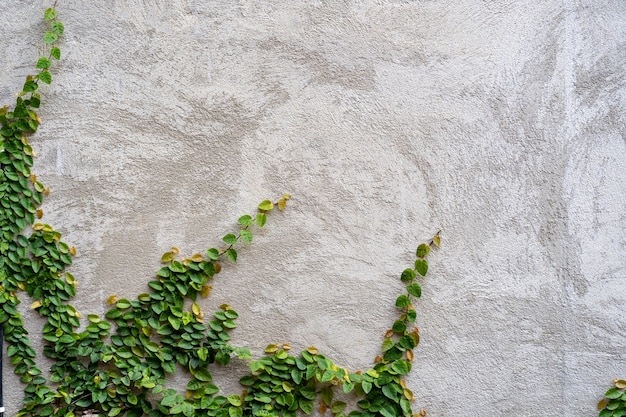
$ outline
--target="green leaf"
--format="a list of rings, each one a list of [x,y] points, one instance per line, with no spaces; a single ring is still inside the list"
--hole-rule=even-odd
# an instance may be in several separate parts
[[[397,298],[395,303],[396,307],[403,308],[407,307],[411,304],[410,300],[408,296],[403,294],[404,295],[401,295]]]
[[[320,393],[322,401],[327,405],[330,406],[333,400],[334,396],[334,392],[330,386],[323,388]]]
[[[401,275],[401,281],[406,282],[411,281],[416,278],[416,273],[413,269],[409,268],[408,268],[404,270]]]
[[[253,235],[250,231],[246,230],[241,230],[240,235],[242,239],[245,243],[251,243],[253,239]]]
[[[242,406],[241,405],[242,403],[241,398],[239,395],[235,394],[228,396],[227,399],[230,404],[236,407]]]
[[[238,261],[237,260],[237,253],[235,249],[230,249],[226,251],[227,258],[231,261],[234,262]]]
[[[205,368],[198,368],[196,369],[191,371],[193,376],[197,379],[204,382],[209,382],[212,380],[212,376],[209,370]]]
[[[394,340],[390,338],[386,338],[383,342],[382,347],[382,351],[385,352],[393,347],[395,344]]]
[[[53,44],[58,38],[58,34],[54,32],[49,31],[45,33],[43,39],[45,44]]]
[[[391,368],[398,374],[401,375],[405,375],[409,373],[411,369],[411,364],[409,361],[403,360],[396,360],[391,364]]]
[[[383,357],[384,361],[391,362],[402,358],[403,352],[399,349],[396,347],[393,348],[384,353]],[[377,382],[380,383],[380,380]]]
[[[266,223],[267,219],[267,218],[265,213],[258,213],[256,216],[256,222],[257,226],[262,228]]]
[[[418,298],[421,297],[422,290],[420,285],[417,283],[412,283],[407,286],[407,292],[412,295]]]
[[[48,21],[52,20],[56,18],[58,13],[56,9],[52,8],[49,8],[45,10],[44,15],[44,19]]]
[[[230,245],[233,245],[237,243],[237,236],[233,234],[226,234],[222,239],[224,242]]]
[[[427,275],[428,267],[428,262],[423,259],[419,259],[415,261],[415,268],[418,273],[423,276]]]
[[[249,387],[253,386],[256,381],[256,379],[251,375],[247,375],[241,378],[240,378],[239,382],[242,386]]]
[[[299,401],[299,405],[300,409],[306,414],[309,415],[313,412],[314,405],[312,400],[300,399]]]
[[[64,27],[63,23],[59,21],[56,21],[51,23],[51,27],[52,31],[53,32],[59,36],[62,36],[64,31]]]
[[[49,68],[51,64],[50,60],[44,57],[41,57],[37,62],[37,63],[36,67],[39,69],[45,69]]]
[[[333,414],[337,414],[341,412],[345,409],[347,404],[345,402],[341,401],[337,401],[332,404],[331,411]]]
[[[379,410],[379,413],[383,415],[385,417],[396,417],[397,415],[397,413],[393,406],[392,406],[388,404]]]
[[[253,221],[251,216],[249,215],[244,215],[239,218],[238,221],[239,224],[246,227],[252,225]]]
[[[50,53],[51,57],[56,58],[54,59],[59,60],[61,56],[61,52],[59,48],[57,47],[53,47],[52,49],[51,47]]]
[[[274,204],[269,200],[263,200],[258,206],[258,208],[259,210],[268,211],[272,210],[274,208]]]
[[[314,400],[316,397],[316,392],[315,388],[308,386],[304,387],[300,389],[300,394],[305,398],[310,400]]]
[[[406,319],[407,321],[412,323],[415,322],[416,318],[416,311],[413,309],[411,309],[407,311]]]
[[[235,406],[237,407],[230,407],[228,410],[229,417],[243,417],[243,411],[241,407]]]
[[[172,272],[181,273],[185,272],[186,268],[185,267],[181,262],[175,260],[171,263],[170,263],[168,267]]]
[[[110,410],[108,414],[108,417],[113,417],[119,415],[122,410],[120,407],[115,407]]]
[[[372,388],[372,383],[364,380],[364,381],[361,382],[361,386],[364,393],[366,393],[366,394],[370,392]]]
[[[430,251],[431,250],[430,246],[424,243],[423,243],[419,245],[416,251],[416,255],[418,258],[422,258],[426,256]]]
[[[219,250],[215,248],[211,248],[207,250],[207,255],[210,259],[215,260],[219,259]]]
[[[605,394],[605,397],[611,399],[616,399],[620,397],[623,393],[622,391],[614,387],[614,388],[609,389]]]
[[[35,81],[31,80],[27,80],[24,85],[22,91],[25,93],[33,92],[37,90],[38,86],[38,85]]]
[[[167,317],[168,321],[174,330],[179,330],[181,326],[181,320],[174,316],[169,316]]]

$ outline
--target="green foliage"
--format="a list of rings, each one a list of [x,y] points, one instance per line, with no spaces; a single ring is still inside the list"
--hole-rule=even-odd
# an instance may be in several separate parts
[[[0,108],[0,323],[4,325],[9,360],[24,386],[24,403],[17,416],[77,416],[89,411],[112,417],[206,416],[217,417],[270,416],[295,417],[299,411],[310,415],[315,408],[338,417],[412,416],[413,393],[405,386],[404,378],[411,370],[414,350],[420,341],[413,302],[423,294],[417,278],[426,275],[428,265],[425,258],[433,246],[439,246],[439,235],[417,248],[414,268],[405,268],[400,277],[407,290],[396,298],[398,316],[384,336],[381,352],[371,370],[353,372],[336,364],[312,346],[293,356],[289,344],[269,344],[264,357],[252,360],[249,349],[232,345],[230,331],[236,327],[237,312],[226,303],[210,315],[205,315],[197,301],[209,295],[212,281],[227,260],[237,262],[237,245],[253,242],[253,229],[265,226],[268,214],[276,207],[283,211],[290,196],[285,194],[275,202],[266,199],[258,205],[259,213],[239,217],[237,231],[223,236],[223,248],[208,248],[205,253],[181,259],[176,247],[161,256],[162,266],[147,284],[147,291],[132,299],[112,295],[107,302],[111,306],[104,317],[88,313],[86,322],[81,328],[81,314],[69,302],[76,294],[77,279],[66,270],[77,250],[61,240],[61,234],[50,225],[35,222],[44,215],[39,207],[47,190],[31,171],[35,154],[25,136],[36,131],[40,121],[35,111],[40,106],[39,81],[48,84],[52,81],[50,66],[61,57],[56,43],[65,30],[53,7],[45,11],[44,17],[50,27],[43,37],[50,53],[37,61],[38,74],[28,77],[13,109]],[[17,306],[24,291],[34,301],[31,305],[45,321],[42,331],[44,354],[52,364],[48,379],[36,365],[36,356]],[[213,380],[209,365],[227,365],[234,358],[249,361],[250,372],[239,380],[244,389],[240,394],[223,395]],[[185,395],[167,386],[168,375],[186,371],[188,378]],[[337,398],[338,391],[357,397],[353,409]]]
[[[613,380],[614,386],[607,391],[606,392],[604,398],[598,403],[599,417],[619,417],[626,416],[626,380]]]

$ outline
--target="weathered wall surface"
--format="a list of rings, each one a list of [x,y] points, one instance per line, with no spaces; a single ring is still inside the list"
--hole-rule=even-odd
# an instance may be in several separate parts
[[[613,377],[626,377],[626,69],[626,4],[623,0],[459,1],[246,1],[150,0],[133,2],[63,0],[58,7],[66,27],[62,63],[54,69],[54,84],[44,89],[43,126],[32,140],[39,154],[34,171],[53,191],[44,204],[45,218],[80,250],[72,270],[81,283],[75,305],[84,313],[106,311],[105,299],[113,293],[130,296],[143,292],[163,253],[175,244],[187,255],[217,244],[239,215],[253,210],[259,201],[288,192],[294,196],[289,210],[271,218],[267,229],[220,275],[211,298],[202,302],[206,310],[228,301],[241,315],[233,340],[259,354],[269,342],[290,342],[296,349],[313,345],[350,368],[369,367],[390,322],[400,273],[411,260],[415,246],[442,227],[443,248],[433,255],[418,318],[422,338],[409,384],[430,416],[589,416]],[[36,60],[40,17],[48,1],[3,0],[0,4],[0,100],[9,104]],[[13,416],[22,396],[19,382],[5,374],[6,413]],[[234,380],[243,367],[234,366],[222,376]]]

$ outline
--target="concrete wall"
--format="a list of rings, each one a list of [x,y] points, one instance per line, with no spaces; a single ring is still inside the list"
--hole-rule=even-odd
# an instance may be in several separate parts
[[[203,306],[208,311],[227,301],[241,313],[234,340],[259,354],[269,342],[289,342],[297,349],[313,345],[351,369],[368,368],[393,317],[393,302],[401,287],[397,275],[411,262],[415,246],[442,227],[443,248],[433,256],[417,313],[422,339],[408,383],[430,416],[591,416],[612,378],[626,376],[626,116],[626,3],[622,0],[291,1],[195,0],[93,1],[61,0],[58,9],[66,27],[62,63],[53,69],[54,85],[44,88],[43,126],[32,141],[39,154],[34,171],[53,191],[44,204],[45,218],[80,250],[72,270],[81,283],[75,305],[84,313],[104,313],[109,294],[132,296],[144,291],[163,253],[175,244],[187,255],[217,244],[239,215],[253,210],[259,201],[289,192],[294,196],[288,211],[273,217],[251,247],[241,251],[239,265],[226,267]],[[38,56],[40,16],[50,1],[3,0],[0,4],[0,103],[11,103]],[[7,415],[14,415],[21,399],[19,382],[5,374]],[[219,378],[236,380],[246,364],[231,367]]]

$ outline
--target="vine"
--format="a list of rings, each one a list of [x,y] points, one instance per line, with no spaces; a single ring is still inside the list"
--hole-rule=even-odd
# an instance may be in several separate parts
[[[57,43],[65,28],[58,18],[55,7],[45,10],[44,17],[50,28],[43,37],[49,53],[37,61],[38,74],[27,78],[12,110],[7,105],[0,110],[0,232],[0,317],[11,363],[24,386],[23,406],[16,416],[74,416],[92,413],[111,417],[206,416],[217,417],[272,416],[295,417],[300,411],[310,415],[316,407],[322,413],[328,412],[337,417],[411,416],[414,396],[403,379],[411,370],[419,335],[413,301],[421,296],[420,277],[427,275],[429,251],[440,244],[439,234],[417,248],[415,263],[400,274],[406,290],[395,299],[398,316],[384,336],[380,353],[369,370],[352,372],[338,365],[313,347],[291,356],[289,344],[270,344],[261,359],[252,359],[249,349],[232,345],[229,331],[236,327],[237,312],[229,305],[223,305],[208,318],[196,300],[210,294],[212,281],[226,260],[236,263],[238,244],[252,242],[255,229],[265,226],[268,214],[276,207],[283,211],[290,196],[286,194],[274,202],[266,200],[259,204],[257,214],[240,216],[237,231],[224,235],[222,246],[181,259],[176,247],[161,256],[162,267],[148,284],[148,291],[131,300],[112,296],[107,300],[111,307],[104,317],[89,313],[85,330],[79,331],[81,315],[69,302],[76,294],[77,280],[66,270],[77,250],[61,240],[61,234],[50,225],[37,222],[43,215],[40,205],[48,190],[31,172],[35,154],[26,137],[36,131],[40,121],[36,111],[40,105],[39,84],[52,82],[50,66],[62,56]],[[44,355],[53,362],[48,379],[36,365],[36,355],[17,307],[23,291],[35,301],[31,305],[45,321],[43,327]],[[224,396],[213,382],[209,364],[227,365],[233,358],[249,361],[250,373],[239,379],[243,392]],[[180,371],[188,372],[188,380],[184,394],[167,386],[167,376]],[[353,394],[354,404],[343,401],[345,394]]]
[[[613,381],[613,387],[606,391],[603,399],[599,401],[597,408],[600,410],[599,417],[619,417],[626,416],[626,380],[616,380]]]

